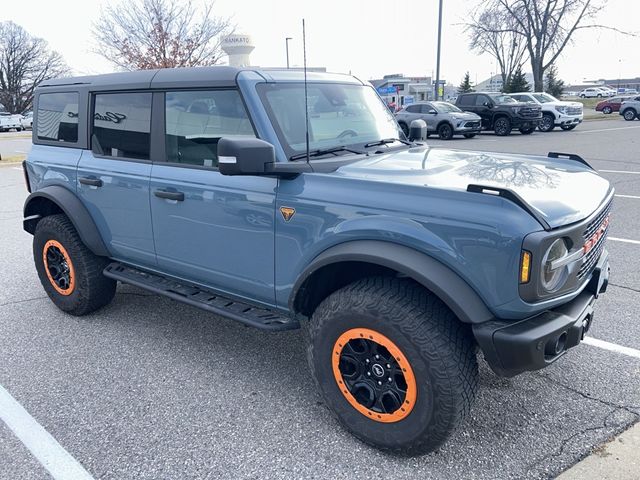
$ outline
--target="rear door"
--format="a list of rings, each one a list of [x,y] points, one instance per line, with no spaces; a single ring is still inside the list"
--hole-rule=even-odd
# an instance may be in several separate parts
[[[150,153],[151,92],[97,93],[91,97],[92,104],[90,117],[91,149],[83,151],[77,168],[78,193],[97,225],[105,242],[113,257],[131,263],[143,266],[155,266],[155,257],[149,203],[149,185],[151,168]]]
[[[153,117],[163,130],[159,142],[165,150],[154,157],[151,181],[151,206],[155,244],[159,268],[166,273],[228,293],[234,296],[254,299],[270,305],[275,304],[274,277],[274,222],[276,178],[263,176],[223,176],[218,170],[217,143],[222,136],[256,136],[239,92],[234,89],[169,91],[158,94],[154,104],[159,115]]]

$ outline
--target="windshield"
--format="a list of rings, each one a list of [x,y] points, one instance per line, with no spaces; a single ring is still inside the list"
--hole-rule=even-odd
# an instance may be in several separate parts
[[[309,131],[309,150],[322,150],[349,145],[364,144],[391,138],[396,138],[400,135],[396,120],[371,86],[329,83],[309,83],[307,87],[308,91]],[[306,148],[304,83],[293,83],[289,84],[258,84],[258,91],[278,135],[289,156],[304,152]]]
[[[533,96],[537,101],[541,103],[546,103],[555,102],[558,100],[553,97],[552,96],[545,93],[535,93],[537,94],[533,94]]]
[[[507,95],[497,95],[492,97],[495,103],[499,104],[512,103],[518,103],[513,98]]]
[[[446,102],[433,102],[433,104],[438,112],[442,113],[463,112],[459,108],[454,105],[451,104]]]

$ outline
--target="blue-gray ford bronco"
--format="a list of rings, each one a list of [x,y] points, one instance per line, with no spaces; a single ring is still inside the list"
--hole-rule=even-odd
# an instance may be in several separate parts
[[[419,454],[438,448],[469,413],[478,384],[478,351],[497,375],[510,376],[548,366],[580,343],[591,324],[595,299],[606,289],[609,273],[605,244],[614,189],[582,157],[554,152],[545,157],[436,149],[424,144],[424,126],[414,124],[406,137],[371,85],[347,75],[252,68],[211,67],[143,71],[45,81],[36,91],[32,149],[23,167],[29,194],[24,207],[24,229],[33,235],[34,262],[43,287],[56,306],[72,315],[85,315],[109,304],[119,281],[270,332],[309,326],[309,367],[325,402],[343,426],[363,441],[382,449],[403,454]]]

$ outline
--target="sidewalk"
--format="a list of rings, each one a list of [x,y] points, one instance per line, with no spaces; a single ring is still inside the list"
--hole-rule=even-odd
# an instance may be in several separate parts
[[[592,454],[557,477],[557,480],[640,480],[640,422],[635,425],[607,443],[595,449]]]

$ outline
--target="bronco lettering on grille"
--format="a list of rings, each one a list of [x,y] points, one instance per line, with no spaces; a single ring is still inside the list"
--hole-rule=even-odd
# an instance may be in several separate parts
[[[583,246],[583,251],[585,255],[590,251],[591,251],[593,247],[597,245],[599,241],[605,233],[609,224],[609,214],[607,216],[593,235],[587,240]]]

